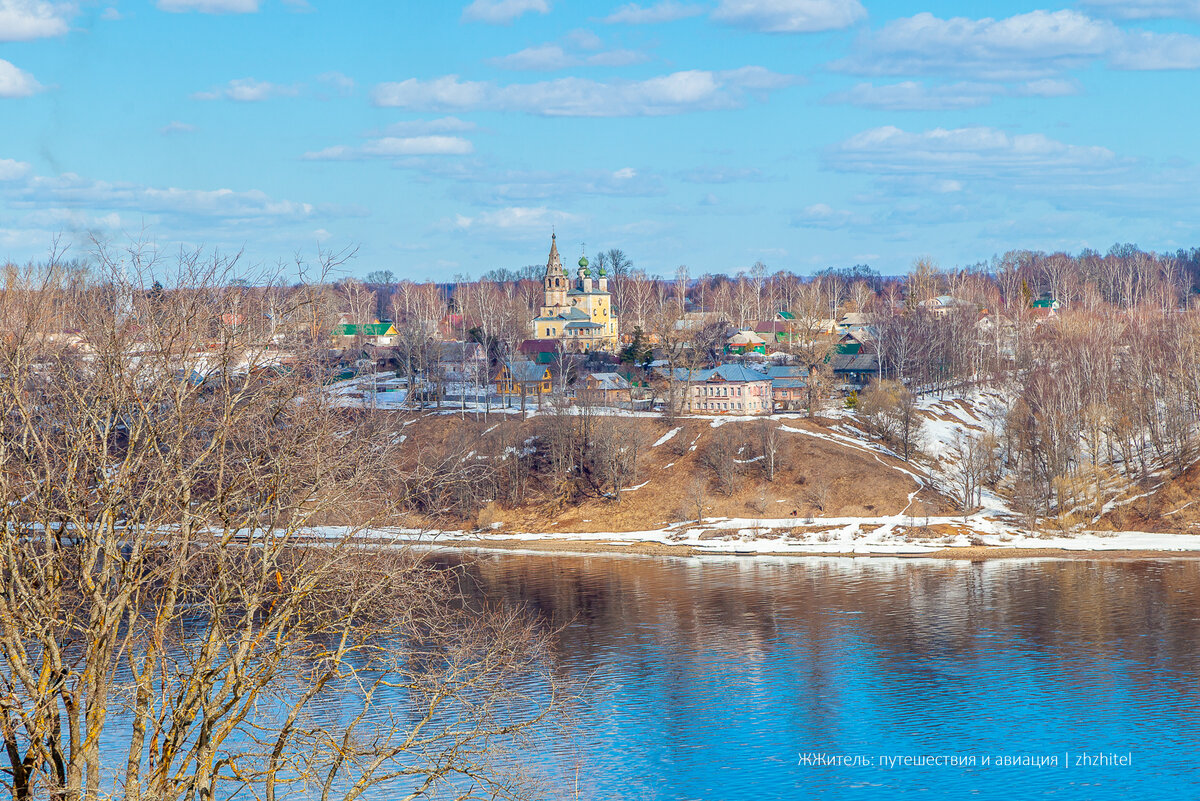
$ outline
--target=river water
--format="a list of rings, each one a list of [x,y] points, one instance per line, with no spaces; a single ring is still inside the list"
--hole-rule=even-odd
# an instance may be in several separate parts
[[[563,628],[557,647],[563,677],[587,685],[570,735],[546,741],[522,757],[566,798],[660,801],[759,801],[763,799],[1111,799],[1200,799],[1200,560],[1125,561],[999,560],[976,562],[894,559],[675,558],[478,553],[467,556],[468,592],[489,600],[523,606]]]

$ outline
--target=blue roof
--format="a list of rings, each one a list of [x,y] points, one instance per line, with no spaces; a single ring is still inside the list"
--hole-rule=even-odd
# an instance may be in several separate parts
[[[767,376],[773,379],[806,377],[810,374],[808,367],[789,365],[775,365],[768,369]]]
[[[736,382],[761,381],[766,380],[767,376],[761,372],[741,365],[729,364],[722,364],[712,371],[713,375],[718,376],[724,380]],[[714,377],[710,375],[709,378]]]
[[[506,364],[510,374],[515,381],[524,382],[528,382],[545,380],[546,366],[527,361],[511,361]]]
[[[622,376],[616,373],[592,373],[588,376],[599,385],[599,388],[609,390],[621,390],[630,388],[630,383]]]
[[[703,382],[712,380],[716,378],[728,382],[740,382],[763,381],[768,380],[767,376],[759,371],[735,364],[722,364],[715,368],[695,370],[690,371],[685,368],[674,368],[675,379],[681,381]]]

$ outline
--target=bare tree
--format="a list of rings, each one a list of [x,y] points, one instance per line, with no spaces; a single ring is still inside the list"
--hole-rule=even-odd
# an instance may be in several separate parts
[[[920,446],[923,422],[916,399],[909,390],[897,381],[878,381],[871,384],[860,396],[858,409],[867,425],[868,432],[900,452],[907,462]]]
[[[54,267],[9,272],[0,297],[0,554],[4,567],[0,579],[0,730],[4,739],[5,784],[15,798],[96,799],[113,789],[124,798],[163,800],[226,797],[244,788],[260,799],[317,787],[324,796],[349,800],[386,781],[400,798],[471,784],[490,797],[514,798],[521,792],[495,759],[495,750],[546,717],[556,694],[524,695],[513,677],[538,674],[548,663],[542,635],[520,616],[465,609],[453,599],[453,578],[402,552],[358,547],[355,534],[392,508],[381,483],[397,432],[347,436],[351,423],[314,370],[284,368],[264,344],[228,328],[214,341],[214,315],[230,264],[185,253],[173,267],[130,253],[99,252],[95,282],[77,293]],[[82,334],[78,344],[55,341],[49,309],[66,306]],[[274,309],[287,320],[304,317],[311,293],[295,292],[297,305]],[[411,713],[402,718],[387,713],[399,697]],[[322,716],[334,695],[346,715]]]
[[[711,472],[718,491],[727,496],[733,495],[737,490],[739,485],[740,471],[738,463],[734,460],[738,457],[740,443],[731,426],[725,426],[715,430],[701,450],[701,461]]]
[[[948,471],[949,482],[952,493],[964,514],[982,503],[983,482],[989,471],[989,466],[992,455],[983,437],[956,431],[954,439],[949,450],[951,461]]]
[[[828,480],[821,476],[817,476],[812,481],[806,482],[805,496],[805,500],[819,511],[825,511],[829,504],[832,493],[832,486]]]
[[[765,418],[757,422],[759,444],[762,460],[762,465],[764,477],[768,482],[774,481],[780,456],[781,439],[779,433],[779,428],[776,421]]]

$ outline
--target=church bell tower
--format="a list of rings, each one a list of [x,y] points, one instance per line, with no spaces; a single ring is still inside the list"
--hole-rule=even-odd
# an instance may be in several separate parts
[[[565,306],[568,288],[568,280],[560,259],[556,244],[556,234],[552,233],[552,241],[544,279],[544,306],[542,312],[542,316],[552,316],[557,313],[553,309]]]

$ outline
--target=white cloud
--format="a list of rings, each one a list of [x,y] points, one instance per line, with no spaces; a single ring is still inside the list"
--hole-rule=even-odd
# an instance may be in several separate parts
[[[575,222],[580,219],[577,215],[544,207],[524,207],[514,206],[495,210],[482,212],[473,217],[459,214],[453,219],[453,227],[463,230],[477,231],[482,229],[498,233],[516,233],[523,236],[529,232],[545,230],[554,225]]]
[[[594,196],[641,197],[663,195],[665,191],[660,177],[652,173],[643,173],[631,167],[624,167],[614,171],[594,170],[552,172],[546,171],[507,171],[486,176],[485,190],[487,195],[505,201],[520,202],[558,200]]]
[[[353,91],[356,85],[354,80],[348,76],[336,71],[330,71],[317,76],[317,81],[322,84],[332,89],[340,96],[349,96]]]
[[[555,70],[578,64],[577,58],[568,55],[561,46],[552,44],[545,44],[527,48],[512,54],[503,57],[491,59],[491,63],[504,69],[525,70]]]
[[[53,238],[63,233],[76,234],[98,230],[121,237],[125,231],[181,243],[219,245],[240,249],[248,243],[287,245],[288,250],[311,240],[307,232],[336,218],[368,215],[366,209],[313,204],[275,197],[261,190],[199,189],[97,180],[70,173],[52,176],[36,175],[26,163],[0,159],[0,209],[4,209],[8,218],[0,222],[0,244],[13,257],[18,249],[23,258],[36,257]],[[87,237],[72,236],[75,243],[87,250]]]
[[[157,5],[161,10],[174,13],[193,12],[216,14],[254,13],[258,11],[259,4],[258,0],[158,0]]]
[[[1126,31],[1106,20],[1095,20],[1075,10],[1045,11],[1039,10],[1003,19],[938,18],[927,12],[892,21],[861,39],[852,55],[833,64],[834,69],[865,75],[912,75],[931,74],[976,75],[991,81],[1022,80],[1052,76],[1101,61],[1119,69],[1191,69],[1200,64],[1200,38],[1181,34],[1160,34],[1143,31]]]
[[[630,3],[619,8],[603,20],[611,24],[650,24],[668,22],[703,14],[705,10],[702,6],[680,3],[673,0],[663,0],[651,6],[644,7],[634,3]]]
[[[969,108],[986,105],[997,87],[982,84],[960,83],[931,87],[918,82],[906,81],[897,84],[883,85],[861,83],[848,90],[831,94],[825,98],[828,102],[895,111],[900,110],[939,110]]]
[[[686,170],[678,174],[679,179],[689,183],[706,184],[720,184],[763,180],[763,175],[758,169],[750,168],[702,167]]]
[[[1001,177],[1006,176],[1044,176],[1048,174],[1109,172],[1127,165],[1107,148],[1066,144],[1040,134],[1011,134],[989,127],[972,127],[948,130],[940,128],[922,132],[908,132],[891,125],[861,132],[826,152],[826,161],[834,170],[889,175],[921,174],[932,175]]]
[[[866,222],[864,217],[848,210],[836,209],[825,203],[819,203],[808,206],[792,217],[792,225],[798,227],[834,230]]]
[[[661,175],[653,172],[625,166],[614,169],[554,170],[498,170],[489,162],[476,159],[447,159],[435,157],[414,157],[395,161],[394,166],[419,172],[425,180],[447,180],[457,183],[455,192],[461,198],[482,206],[504,203],[524,206],[536,203],[555,205],[585,197],[647,197],[664,195],[666,191]]]
[[[202,218],[227,223],[247,223],[307,219],[319,211],[312,204],[276,199],[259,190],[236,191],[231,189],[195,190],[172,187],[160,188],[130,183],[93,180],[71,173],[54,176],[31,175],[28,164],[0,160],[0,174],[7,175],[9,180],[0,185],[0,194],[7,196],[9,208],[35,211],[58,208],[84,210],[99,215],[117,211]]]
[[[6,60],[0,59],[0,98],[17,98],[31,96],[42,89],[41,85],[34,79],[32,75],[18,68]]]
[[[618,67],[642,63],[650,59],[647,54],[635,50],[623,49],[616,49],[592,54],[583,60],[583,64],[589,66],[601,66]]]
[[[872,189],[855,196],[852,211],[867,208],[863,222],[834,208],[810,207],[794,217],[793,224],[810,227],[858,226],[897,226],[896,235],[941,223],[973,220],[989,224],[1015,214],[1023,228],[1036,224],[1054,209],[1098,215],[1095,219],[1100,225],[1127,225],[1130,218],[1157,221],[1192,219],[1200,205],[1194,191],[1200,168],[1190,164],[1158,163],[1118,156],[1108,148],[1065,143],[1040,134],[1015,135],[985,127],[909,132],[891,126],[864,131],[825,152],[826,166],[836,171],[873,175]]]
[[[846,28],[866,18],[867,12],[858,0],[721,0],[711,16],[715,20],[770,33],[793,33],[822,31]]]
[[[431,135],[410,137],[386,137],[370,140],[359,147],[335,146],[304,154],[306,160],[355,160],[377,158],[394,158],[408,156],[431,155],[466,155],[474,151],[471,141],[459,137]]]
[[[494,24],[507,24],[526,13],[535,12],[543,14],[548,13],[550,9],[548,0],[475,0],[463,10],[463,20],[484,22]]]
[[[945,110],[971,108],[986,105],[996,96],[1020,96],[1059,97],[1078,93],[1078,86],[1072,82],[1058,79],[1041,79],[1014,86],[993,83],[961,82],[952,84],[930,85],[912,81],[881,85],[861,83],[848,90],[830,94],[824,100],[830,103],[843,103],[856,106],[894,111],[923,110]]]
[[[274,97],[289,96],[295,96],[299,91],[297,87],[279,85],[251,78],[233,79],[225,86],[206,91],[194,93],[192,99],[205,101],[225,99],[240,102],[260,102]]]
[[[449,75],[430,80],[410,79],[377,85],[372,92],[372,102],[377,106],[407,108],[415,110],[471,110],[482,107],[496,88],[493,84],[482,82],[460,81],[457,75]]]
[[[1109,62],[1113,68],[1128,70],[1192,70],[1200,68],[1200,38],[1183,34],[1160,34],[1138,31],[1127,33],[1123,47],[1111,54]]]
[[[603,42],[601,38],[592,31],[584,29],[577,29],[568,33],[566,38],[569,43],[583,50],[598,50],[602,48]]]
[[[127,222],[116,212],[97,214],[64,208],[48,208],[31,212],[23,216],[21,221],[24,226],[53,230],[116,230],[126,226]]]
[[[24,41],[65,35],[69,28],[69,19],[75,12],[75,5],[68,3],[53,3],[42,0],[0,0],[0,42]]]
[[[1083,5],[1106,15],[1121,19],[1182,18],[1187,19],[1200,19],[1200,0],[1086,0]]]
[[[475,123],[450,116],[429,120],[412,120],[393,123],[386,128],[386,134],[397,136],[409,136],[440,133],[448,133],[470,131],[477,127]]]
[[[259,190],[237,191],[228,189],[206,190],[193,190],[170,187],[163,189],[124,184],[82,180],[77,176],[66,174],[58,178],[38,179],[32,188],[32,195],[44,193],[66,202],[75,201],[81,204],[127,208],[149,212],[188,215],[230,219],[307,218],[313,214],[315,208],[311,204],[274,199]]]
[[[10,159],[0,159],[0,181],[13,181],[24,177],[31,171],[31,164]]]
[[[1030,81],[1011,89],[1010,93],[1020,96],[1041,97],[1063,97],[1078,94],[1080,90],[1078,84],[1070,80],[1051,78],[1045,78]]]
[[[455,74],[429,80],[412,79],[378,85],[371,96],[376,105],[422,111],[449,111],[482,110],[518,111],[547,116],[584,116],[588,117],[653,116],[744,106],[750,95],[794,85],[797,79],[758,67],[745,67],[735,70],[716,72],[698,70],[684,71],[638,81],[616,81],[608,83],[576,78],[565,78],[537,83],[500,85],[489,82],[461,81]]]
[[[545,44],[531,47],[506,56],[489,60],[492,64],[504,69],[530,71],[554,71],[576,66],[624,66],[643,62],[648,58],[645,54],[635,51],[622,49],[592,53],[584,55],[568,51],[556,44]]]
[[[195,125],[178,121],[173,121],[159,129],[162,135],[170,135],[180,133],[188,133],[196,131]]]
[[[867,12],[859,0],[720,0],[710,14],[713,20],[762,32],[777,33],[799,33],[835,30],[848,27],[866,18]],[[669,22],[708,13],[706,6],[672,0],[662,0],[650,6],[629,3],[615,10],[604,21],[611,24],[649,24]]]

